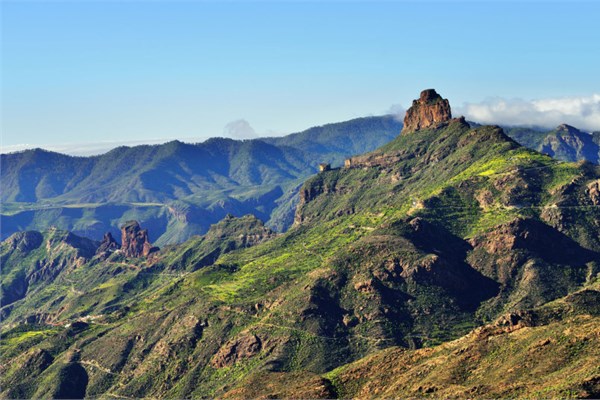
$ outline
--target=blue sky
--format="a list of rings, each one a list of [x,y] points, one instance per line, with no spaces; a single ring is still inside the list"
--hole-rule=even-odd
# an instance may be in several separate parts
[[[571,118],[589,130],[600,129],[600,87],[598,73],[600,62],[600,2],[490,2],[425,2],[409,1],[367,2],[317,2],[103,1],[66,1],[60,2],[2,1],[2,144],[5,149],[40,146],[61,149],[88,143],[151,142],[177,138],[188,140],[226,134],[233,136],[272,135],[295,132],[311,126],[374,114],[409,106],[421,89],[435,87],[456,109],[477,117],[514,119],[515,111],[523,119],[545,120],[547,113],[540,104],[559,101],[559,118]],[[224,129],[242,120],[243,131]],[[568,105],[585,104],[573,111]]]

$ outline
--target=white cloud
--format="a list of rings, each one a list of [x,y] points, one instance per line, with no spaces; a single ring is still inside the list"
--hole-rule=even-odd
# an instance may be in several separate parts
[[[555,98],[533,100],[492,98],[486,100],[480,103],[466,103],[461,107],[453,107],[453,116],[464,115],[467,119],[478,123],[512,125],[537,126],[548,128],[553,128],[563,123],[567,123],[585,131],[591,131],[600,130],[600,94],[594,94],[590,96]]]
[[[400,104],[393,104],[389,109],[386,114],[392,115],[397,120],[401,122],[403,122],[406,113],[406,109]]]
[[[68,143],[58,144],[38,145],[22,144],[6,145],[0,146],[0,153],[8,153],[26,150],[36,148],[41,148],[47,150],[70,155],[81,156],[86,156],[102,154],[120,146],[128,146],[149,145],[162,144],[174,140],[173,138],[165,139],[129,140],[131,141],[113,141],[82,143]],[[199,137],[197,138],[185,138],[180,140],[189,143],[196,143],[204,141],[208,137]]]
[[[223,130],[223,134],[234,139],[250,139],[257,138],[258,136],[254,129],[250,125],[245,119],[239,119],[230,122],[225,126]]]

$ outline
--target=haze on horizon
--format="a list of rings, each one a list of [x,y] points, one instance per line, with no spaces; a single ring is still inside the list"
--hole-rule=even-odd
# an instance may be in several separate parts
[[[309,127],[369,115],[402,113],[421,89],[432,87],[451,101],[454,113],[479,122],[553,127],[564,122],[588,131],[600,130],[600,80],[596,77],[600,60],[600,33],[595,26],[600,4],[596,2],[361,2],[146,2],[28,2],[6,1],[2,2],[2,152],[38,147],[75,154],[93,154],[121,144],[158,143],[170,140],[199,141],[215,136],[242,138],[280,135],[300,131]]]

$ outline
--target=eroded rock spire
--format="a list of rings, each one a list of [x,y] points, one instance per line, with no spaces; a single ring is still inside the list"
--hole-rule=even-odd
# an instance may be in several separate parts
[[[428,89],[421,92],[419,99],[413,101],[412,105],[407,111],[404,120],[404,125],[402,133],[407,133],[429,128],[448,121],[452,118],[450,105],[448,100],[443,98],[433,89]]]
[[[137,221],[128,221],[121,227],[122,241],[121,250],[126,257],[146,257],[150,254],[158,250],[158,248],[152,246],[148,238],[148,232],[146,229],[142,229]]]

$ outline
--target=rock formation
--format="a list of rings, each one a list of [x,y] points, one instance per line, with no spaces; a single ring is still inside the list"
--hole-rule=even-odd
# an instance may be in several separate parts
[[[259,353],[262,347],[262,342],[256,335],[248,334],[227,343],[220,349],[212,360],[212,366],[216,368],[221,368],[230,366],[236,363],[237,361],[249,358]]]
[[[587,193],[593,205],[597,206],[600,205],[600,179],[590,182],[587,186],[586,193]]]
[[[151,245],[148,238],[148,232],[146,229],[142,229],[137,221],[128,221],[121,227],[122,243],[121,249],[124,255],[128,257],[146,257],[150,254],[158,250],[158,248]]]
[[[110,232],[106,232],[108,233],[104,234],[103,239],[100,244],[100,245],[96,251],[96,254],[111,253],[119,249],[120,247]]]
[[[15,249],[25,254],[37,248],[41,245],[43,241],[43,237],[41,233],[36,231],[26,231],[22,232],[18,232],[10,236],[6,241],[9,247],[14,250]]]
[[[414,100],[412,105],[407,111],[404,120],[404,127],[401,133],[406,133],[428,128],[450,120],[452,118],[450,105],[447,99],[443,99],[433,88],[422,91],[418,100]]]

